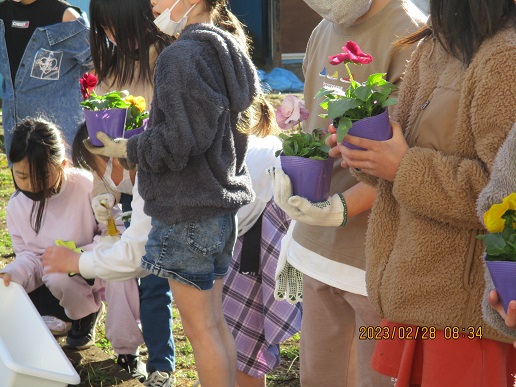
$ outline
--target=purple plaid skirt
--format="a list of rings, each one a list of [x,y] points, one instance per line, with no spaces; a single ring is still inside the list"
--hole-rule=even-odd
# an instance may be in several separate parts
[[[275,274],[280,248],[280,243],[288,228],[291,219],[271,200],[263,211],[260,263],[260,269],[257,277],[239,273],[240,256],[242,245],[242,237],[238,238],[223,289],[223,309],[227,323],[234,336],[237,350],[237,369],[259,379],[280,364],[279,344],[299,331],[301,326],[302,307],[301,302],[293,306],[285,301],[278,301],[274,299]]]

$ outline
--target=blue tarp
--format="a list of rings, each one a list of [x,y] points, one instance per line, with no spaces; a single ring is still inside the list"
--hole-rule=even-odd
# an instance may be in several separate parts
[[[292,72],[283,68],[274,68],[268,73],[262,70],[258,70],[258,74],[260,78],[262,84],[262,88],[267,92],[298,93],[303,92],[304,88],[304,83]]]

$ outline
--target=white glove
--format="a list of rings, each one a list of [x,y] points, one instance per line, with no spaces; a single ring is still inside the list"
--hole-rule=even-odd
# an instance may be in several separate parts
[[[292,218],[304,223],[311,225],[320,226],[343,227],[346,223],[347,219],[347,205],[341,193],[332,195],[328,200],[321,202],[313,203],[303,197],[297,196],[293,196],[288,200],[288,204],[294,209],[290,215]]]
[[[112,215],[112,208],[115,203],[115,199],[113,195],[109,193],[104,193],[96,196],[92,199],[92,207],[96,220],[101,224],[107,225],[108,220]]]
[[[289,177],[279,168],[275,168],[267,171],[273,180],[274,190],[274,200],[279,207],[293,219],[307,224],[319,226],[331,226],[335,227],[344,226],[347,220],[347,209],[345,201],[341,194],[335,194],[327,200],[322,202],[312,203],[308,200],[299,196],[292,196],[292,185]]]
[[[121,138],[112,139],[109,135],[99,131],[96,135],[97,139],[105,145],[102,147],[93,146],[88,138],[83,141],[84,145],[91,153],[109,157],[113,157],[125,159],[127,158],[127,139]]]
[[[276,300],[285,300],[292,304],[302,301],[302,273],[293,267],[287,260],[287,253],[292,241],[292,235],[295,225],[295,221],[292,221],[286,234],[281,241],[281,247],[275,274],[275,285],[274,296]]]

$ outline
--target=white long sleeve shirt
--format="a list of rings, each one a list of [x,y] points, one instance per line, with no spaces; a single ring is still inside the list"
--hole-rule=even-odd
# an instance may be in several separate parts
[[[79,267],[81,275],[86,278],[93,278],[98,277],[107,280],[126,280],[126,279],[143,277],[150,274],[140,267],[141,258],[145,255],[145,247],[151,227],[151,218],[143,212],[144,202],[138,191],[137,175],[133,189],[132,212],[130,227],[123,232],[120,239],[114,243],[102,241],[95,246],[93,250],[81,254],[79,262]]]

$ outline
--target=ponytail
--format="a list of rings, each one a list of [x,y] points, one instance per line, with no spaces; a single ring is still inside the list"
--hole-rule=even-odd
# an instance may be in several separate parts
[[[237,126],[239,131],[248,135],[254,135],[261,138],[265,137],[268,135],[277,135],[280,131],[276,121],[275,110],[265,97],[264,93],[262,91],[254,100],[250,107],[242,113],[242,118]]]
[[[250,53],[251,47],[251,42],[244,28],[244,26],[233,13],[229,10],[227,0],[208,0],[208,3],[211,8],[212,17],[215,25],[223,30],[232,34],[241,44],[247,53]]]
[[[264,93],[260,90],[250,107],[242,113],[242,117],[238,125],[238,130],[243,133],[260,137],[279,133],[279,128],[276,123],[275,112],[272,106],[266,99]],[[228,7],[228,0],[208,0],[207,2],[215,25],[221,29],[232,34],[242,46],[246,53],[250,54],[251,48],[251,42],[245,30],[243,25]]]

